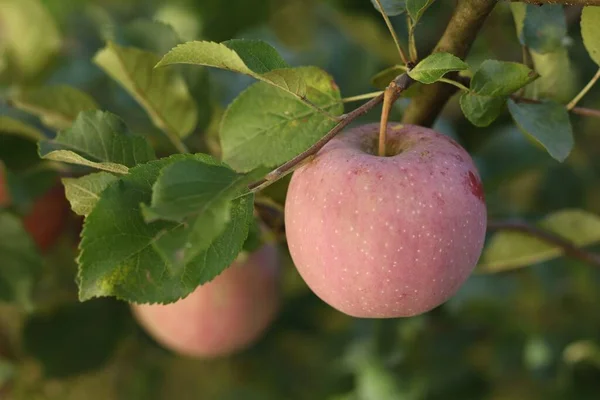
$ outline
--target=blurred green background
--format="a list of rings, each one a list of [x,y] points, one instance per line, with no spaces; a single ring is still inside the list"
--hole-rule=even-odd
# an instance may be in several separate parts
[[[159,347],[133,322],[127,305],[110,299],[77,302],[75,251],[77,220],[73,218],[72,228],[44,259],[44,273],[36,288],[36,310],[32,314],[13,304],[0,303],[0,399],[22,400],[297,399],[377,400],[396,399],[600,399],[600,270],[565,257],[492,274],[475,273],[455,297],[441,307],[421,317],[393,320],[360,320],[344,316],[317,299],[298,277],[282,243],[284,256],[283,307],[275,323],[254,347],[236,356],[210,361],[181,358]],[[275,46],[292,66],[317,65],[332,74],[345,97],[372,91],[371,78],[381,70],[400,61],[381,18],[368,0],[190,0],[186,1],[116,0],[0,0],[0,100],[15,88],[60,84],[72,85],[90,94],[102,108],[121,116],[133,131],[151,136],[156,147],[167,146],[140,106],[90,60],[108,39],[163,54],[179,42],[196,39],[219,41],[235,38],[260,38]],[[517,217],[535,220],[560,209],[577,208],[600,214],[600,120],[573,117],[576,147],[566,162],[560,165],[518,131],[506,113],[487,129],[474,128],[463,116],[454,97],[436,123],[436,128],[456,138],[475,158],[484,180],[490,218],[503,219]],[[192,145],[193,150],[218,153],[217,126],[222,110],[252,80],[226,72],[196,68],[182,69],[201,114]],[[535,68],[548,71],[537,90],[562,102],[571,98],[597,70],[583,47],[579,31],[577,7],[565,9],[569,29],[562,53],[539,56]],[[488,58],[521,62],[522,52],[509,5],[500,1],[477,40],[467,62],[475,65]],[[428,10],[417,29],[417,45],[422,56],[433,48],[452,12],[455,2],[439,0]],[[29,115],[1,101],[0,114],[31,123],[50,136],[54,134]],[[265,194],[281,204],[285,193],[286,180],[271,187]],[[600,109],[600,90],[593,90],[580,104]],[[406,22],[403,16],[392,18],[399,34],[406,42]],[[392,117],[398,120],[407,100],[399,101]],[[377,109],[358,122],[379,120]],[[15,152],[5,147],[0,154]]]

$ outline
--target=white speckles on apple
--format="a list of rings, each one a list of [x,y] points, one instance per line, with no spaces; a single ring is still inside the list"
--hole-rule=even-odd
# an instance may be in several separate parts
[[[409,144],[399,156],[380,158],[364,153],[360,148],[366,137],[376,138],[379,128],[377,124],[343,133],[323,148],[313,162],[295,171],[290,184],[285,212],[286,232],[291,255],[301,275],[318,296],[337,309],[353,316],[382,318],[414,315],[428,310],[447,300],[468,276],[480,254],[485,234],[486,210],[481,201],[464,190],[464,175],[475,168],[468,154],[454,144],[430,130],[406,125],[404,129],[389,133],[390,137],[407,138]],[[426,150],[436,156],[424,160],[419,155]],[[314,199],[320,202],[323,207],[315,207]],[[457,162],[454,155],[460,155],[462,161]],[[419,141],[422,136],[430,140]]]

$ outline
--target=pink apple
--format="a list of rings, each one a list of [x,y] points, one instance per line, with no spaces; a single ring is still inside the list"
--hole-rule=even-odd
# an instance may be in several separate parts
[[[331,306],[351,316],[369,318],[390,318],[414,316],[428,311],[447,301],[468,278],[481,254],[485,236],[487,215],[483,190],[478,173],[469,154],[451,139],[430,129],[411,125],[389,124],[386,157],[376,156],[379,124],[369,124],[346,131],[328,143],[311,162],[295,171],[290,183],[285,206],[286,234],[291,255],[300,274],[314,293]]]
[[[228,355],[248,347],[260,337],[274,318],[279,307],[279,291],[278,260],[276,248],[272,246],[264,246],[246,259],[238,260],[212,281],[199,287],[191,294],[178,302],[166,305],[133,305],[132,310],[137,320],[155,340],[165,347],[183,355],[205,358],[209,358]]]

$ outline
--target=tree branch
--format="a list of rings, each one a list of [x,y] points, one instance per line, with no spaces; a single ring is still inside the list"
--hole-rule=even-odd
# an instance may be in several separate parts
[[[250,191],[256,192],[262,189],[291,172],[310,158],[316,155],[321,148],[322,148],[332,139],[353,121],[357,118],[365,114],[372,109],[383,102],[384,94],[382,93],[356,109],[340,117],[340,122],[318,141],[305,151],[269,173],[265,178],[252,184],[248,187]],[[407,90],[414,82],[406,73],[404,73],[395,78],[389,85],[394,87],[394,98],[397,99],[403,91]]]
[[[577,246],[567,239],[538,227],[521,222],[501,222],[492,221],[488,223],[488,230],[503,230],[523,233],[532,236],[561,248],[567,256],[590,264],[596,266],[600,267],[600,255],[595,253],[589,252]]]
[[[458,4],[444,33],[437,44],[433,52],[449,52],[462,59],[466,57],[478,33],[487,17],[492,11],[498,0],[459,0]],[[424,86],[419,94],[413,99],[405,112],[402,122],[424,126],[431,126],[446,103],[457,89],[442,83]],[[448,78],[454,78],[453,74],[449,74]]]
[[[509,0],[512,2],[520,2],[538,5],[549,4],[558,4],[576,6],[584,6],[593,5],[597,6],[600,5],[600,0]]]
[[[568,111],[574,114],[591,117],[600,118],[600,110],[593,109],[580,107],[575,107]],[[541,104],[542,102],[538,100],[527,98],[522,97],[515,95],[510,97],[516,102],[526,103],[531,104]]]

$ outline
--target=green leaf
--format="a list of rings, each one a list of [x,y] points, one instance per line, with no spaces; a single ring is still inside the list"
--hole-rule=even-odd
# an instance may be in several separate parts
[[[144,210],[147,216],[179,222],[191,215],[204,213],[213,205],[223,201],[227,202],[247,191],[247,185],[257,179],[256,174],[239,174],[227,166],[207,157],[207,160],[187,159],[176,162],[164,168],[153,186],[151,206]]]
[[[491,237],[483,253],[479,268],[480,272],[497,272],[519,268],[546,261],[559,257],[563,254],[563,249],[533,236],[518,232],[500,231]],[[568,209],[548,215],[537,224],[541,228],[569,240],[579,247],[600,243],[600,217],[582,210]]]
[[[94,62],[123,87],[146,111],[156,127],[173,136],[185,138],[193,131],[197,123],[198,113],[196,105],[183,78],[177,71],[170,69],[158,70],[154,68],[160,57],[153,53],[130,47],[121,47],[109,41],[105,48],[99,51],[94,58]]]
[[[481,96],[474,93],[464,93],[460,98],[460,102],[461,108],[466,118],[474,125],[480,127],[487,127],[501,114],[505,106],[507,98],[505,97],[499,97]]]
[[[46,138],[42,132],[36,128],[19,120],[6,116],[0,116],[0,135],[11,135],[20,137],[35,142],[42,140]]]
[[[531,4],[527,4],[526,14],[523,22],[522,35],[523,42],[526,46],[535,51],[542,54],[555,51],[563,47],[563,40],[567,33],[567,28],[564,10],[562,5],[550,4],[539,6]]]
[[[405,68],[401,66],[392,66],[378,73],[371,78],[371,84],[375,87],[382,90],[386,88],[391,82],[393,80],[398,76],[405,72]]]
[[[62,182],[65,188],[65,194],[71,205],[72,210],[77,214],[83,216],[87,216],[92,210],[100,198],[102,191],[119,178],[109,173],[103,172],[94,173],[78,178],[63,178]]]
[[[513,100],[508,100],[508,106],[509,110],[514,120],[521,130],[535,138],[549,153],[552,157],[561,162],[565,160],[572,150],[574,143],[573,134],[568,112],[564,106],[559,104],[550,102],[538,104],[515,103]]]
[[[435,0],[406,0],[406,8],[408,13],[415,24],[418,22],[426,10],[432,5]]]
[[[274,48],[264,41],[258,40],[238,39],[234,39],[221,43],[238,54],[247,67],[254,72],[259,74],[263,74],[276,69],[280,69],[289,68],[289,66]]]
[[[577,92],[578,80],[578,73],[569,56],[569,51],[565,48],[561,48],[556,51],[549,53],[541,54],[531,51],[531,55],[535,69],[541,77],[531,85],[527,87],[526,96],[536,96],[543,98],[565,103],[571,100]]]
[[[406,4],[406,0],[379,0],[381,3],[384,11],[386,15],[391,16],[395,16],[401,14],[405,12]],[[371,2],[377,11],[381,12],[378,2],[375,0],[371,0]]]
[[[249,228],[248,236],[243,245],[243,250],[248,253],[252,253],[256,251],[263,245],[261,228],[257,219],[258,218],[253,218]]]
[[[199,285],[211,280],[231,264],[240,252],[248,234],[248,227],[252,219],[253,195],[241,197],[229,203],[230,210],[229,221],[221,233],[187,263],[183,264],[181,255],[186,256],[188,238],[202,240],[192,235],[198,234],[194,229],[195,220],[190,218],[185,225],[161,220],[149,224],[145,223],[140,208],[142,203],[150,203],[152,199],[152,188],[163,168],[182,160],[195,159],[209,163],[211,159],[204,155],[179,155],[151,162],[132,168],[129,174],[104,190],[99,201],[86,219],[80,247],[82,251],[79,258],[79,277],[80,299],[85,300],[99,296],[114,296],[132,302],[151,302],[170,303],[189,294]],[[210,238],[214,233],[209,228],[199,233]],[[218,218],[219,211],[214,209],[214,213]],[[195,253],[193,247],[188,254]]]
[[[41,271],[42,260],[33,241],[18,218],[6,212],[0,212],[0,257],[2,264],[0,271],[0,301],[14,302],[27,309],[31,309],[33,302],[32,297],[35,283]]]
[[[0,25],[3,29],[0,41],[0,64],[7,64],[7,76],[10,82],[32,80],[48,65],[51,60],[60,50],[62,39],[56,23],[46,8],[37,0],[1,0],[0,5]]]
[[[121,174],[127,173],[128,168],[141,163],[145,163],[156,158],[153,150],[144,138],[130,134],[124,122],[117,116],[108,112],[96,111],[88,111],[80,113],[71,127],[58,133],[54,140],[39,141],[39,153],[41,157],[48,159],[87,166]]]
[[[151,20],[140,18],[124,26],[122,32],[128,44],[138,48],[159,54],[165,53],[177,45],[184,42],[174,29],[172,25],[156,20]]]
[[[26,321],[23,331],[23,342],[26,352],[41,362],[46,376],[60,378],[81,374],[101,367],[108,362],[116,349],[124,332],[125,324],[129,316],[127,305],[113,300],[103,299],[82,303],[69,303],[58,308],[50,311],[34,315]]]
[[[408,73],[411,78],[425,84],[430,84],[436,82],[447,73],[453,71],[460,71],[468,69],[470,67],[466,63],[459,58],[449,53],[438,52],[432,54],[421,61]]]
[[[285,162],[308,148],[334,126],[335,122],[295,98],[291,95],[260,81],[248,88],[230,104],[222,120],[220,135],[224,161],[237,170],[245,172],[262,166],[273,167]],[[307,84],[307,97],[311,102],[337,116],[343,112],[339,89],[327,73],[316,67],[302,67],[294,70]]]
[[[568,51],[564,46],[559,46],[554,51],[543,54],[539,53],[532,49],[529,49],[535,70],[541,77],[534,84],[527,87],[525,93],[526,97],[534,97],[550,99],[559,102],[567,102],[572,99],[576,92],[577,88],[577,74],[571,62]],[[525,44],[523,38],[523,28],[527,11],[527,5],[523,3],[513,3],[510,4],[513,14],[518,35],[521,39],[522,44]]]
[[[291,69],[273,47],[260,40],[231,40],[221,43],[198,41],[189,42],[178,46],[165,55],[156,66],[160,67],[175,64],[191,64],[219,68],[247,75],[283,90],[297,97],[302,97],[306,95],[306,84],[301,73],[298,73],[298,69]]]
[[[522,64],[511,62],[503,62],[495,60],[486,60],[481,65],[472,78],[470,88],[476,93],[480,95],[497,97],[508,96],[536,79],[538,75],[526,66]]]
[[[62,85],[55,86],[47,86],[34,89],[26,90],[11,98],[11,102],[18,108],[39,117],[44,124],[50,128],[58,130],[65,129],[70,127],[80,112],[97,109],[98,107],[95,101],[87,94],[73,87]]]
[[[584,7],[581,18],[581,31],[584,44],[590,56],[594,61],[594,62],[600,66],[600,7],[596,7],[588,6],[589,7]]]

